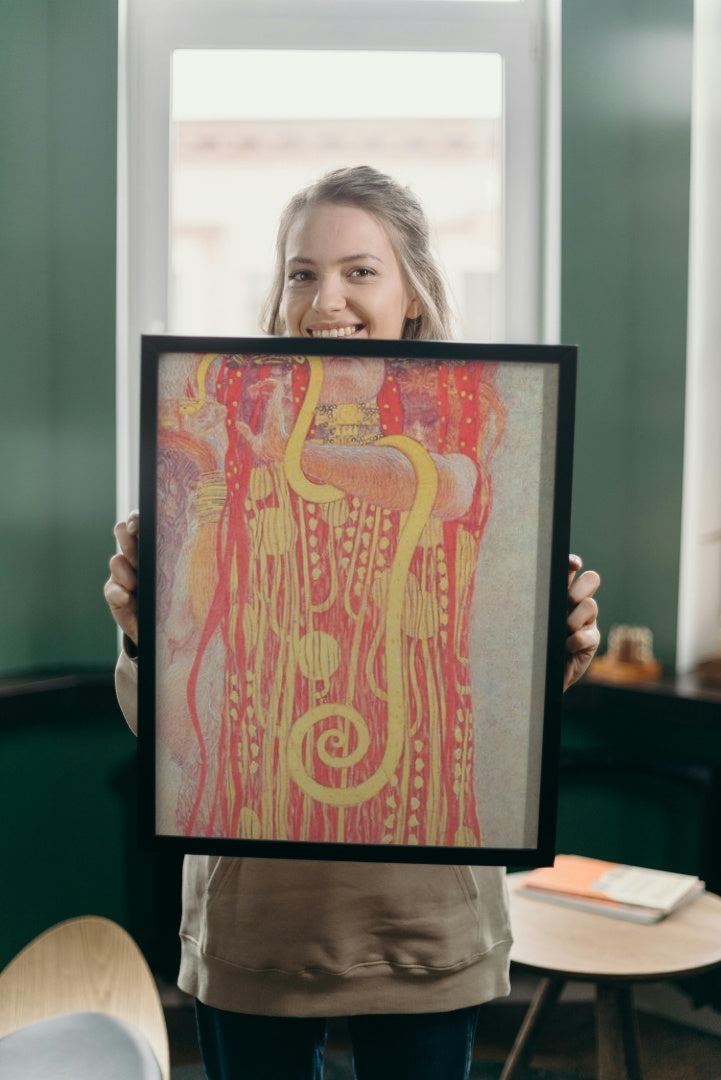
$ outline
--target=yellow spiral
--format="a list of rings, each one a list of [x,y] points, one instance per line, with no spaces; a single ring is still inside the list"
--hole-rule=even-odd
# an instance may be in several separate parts
[[[327,749],[330,744],[336,751],[348,746],[348,734],[338,728],[323,732],[314,750],[325,764],[335,768],[347,768],[361,761],[370,746],[368,723],[352,705],[341,703],[325,703],[309,710],[294,722],[288,741],[288,763],[292,778],[304,792],[319,802],[340,807],[358,805],[378,794],[392,779],[401,758],[406,720],[406,706],[403,680],[401,624],[406,581],[412,557],[435,503],[438,484],[437,470],[431,456],[419,442],[403,435],[381,437],[375,444],[393,447],[406,456],[414,470],[416,485],[413,502],[401,530],[395,555],[390,569],[386,615],[385,646],[388,704],[387,743],[379,767],[371,777],[355,786],[334,788],[321,784],[308,773],[303,758],[303,743],[315,724],[332,716],[344,719],[354,726],[356,745],[352,753],[330,754]],[[312,502],[332,502],[342,497],[345,493],[332,485],[312,483],[302,472],[301,454],[319,397],[323,375],[322,363],[319,357],[311,357],[309,386],[285,452],[284,465],[288,483],[300,497]]]

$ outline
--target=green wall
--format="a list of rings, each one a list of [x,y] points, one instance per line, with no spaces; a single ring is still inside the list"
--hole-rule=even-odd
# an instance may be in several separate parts
[[[34,682],[30,692],[4,685],[0,690],[0,821],[5,871],[0,898],[0,969],[37,934],[59,921],[85,914],[101,915],[119,922],[133,935],[154,970],[173,980],[177,972],[180,901],[180,857],[175,853],[155,853],[139,851],[136,741],[119,715],[111,672]]]
[[[115,512],[115,204],[117,60],[117,1],[107,0],[0,0],[0,531],[0,678],[26,672],[29,677],[51,669],[102,669],[97,682],[53,691],[45,683],[13,688],[5,678],[0,687],[0,813],[7,872],[0,907],[0,967],[36,934],[63,918],[94,912],[118,920],[143,940],[143,922],[136,898],[152,896],[152,864],[138,856],[132,828],[136,742],[120,718],[110,676],[117,638],[102,596]]]
[[[562,341],[579,344],[579,376],[572,544],[602,576],[601,625],[604,632],[614,623],[645,624],[653,629],[657,656],[669,667],[674,663],[676,626],[682,478],[688,237],[692,19],[693,0],[568,0],[563,6]]]
[[[565,699],[562,761],[558,811],[557,850],[702,876],[715,893],[721,888],[721,856],[718,843],[718,820],[721,807],[721,732],[718,725],[719,703],[674,696],[673,692],[649,694],[632,687],[581,683],[569,691]]]
[[[85,668],[112,664],[116,638],[102,598],[102,584],[113,548],[114,492],[115,223],[117,0],[0,0],[0,337],[2,384],[0,399],[0,506],[0,564],[3,568],[0,584],[0,675],[59,667]]]

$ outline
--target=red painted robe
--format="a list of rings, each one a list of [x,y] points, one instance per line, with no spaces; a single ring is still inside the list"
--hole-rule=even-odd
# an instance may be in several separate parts
[[[297,415],[308,389],[308,365],[287,358],[271,365],[226,356],[213,363],[214,390],[207,393],[224,410],[226,433],[220,514],[198,517],[213,529],[212,574],[205,566],[192,574],[189,588],[206,592],[192,607],[203,614],[187,684],[187,711],[197,742],[189,759],[176,812],[178,832],[192,835],[379,844],[476,846],[483,842],[474,792],[474,732],[469,655],[470,609],[480,541],[491,506],[490,457],[502,432],[503,412],[493,388],[492,364],[391,362],[377,401],[316,407],[307,443],[363,447],[402,434],[420,445],[421,469],[433,469],[429,454],[466,454],[478,472],[472,503],[462,519],[447,521],[426,513],[400,571],[408,513],[376,504],[351,491],[337,493],[331,502],[314,498],[314,486],[294,491],[285,462],[258,459],[238,424],[260,431],[269,405],[263,380],[288,380]],[[197,484],[198,507],[202,507],[203,477]],[[220,505],[218,477],[214,478],[214,500]]]

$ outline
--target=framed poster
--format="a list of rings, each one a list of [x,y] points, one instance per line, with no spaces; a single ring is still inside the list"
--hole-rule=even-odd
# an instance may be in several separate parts
[[[143,338],[139,584],[139,719],[142,839],[146,846],[173,846],[189,852],[349,860],[534,865],[552,862],[563,681],[576,351],[568,347],[337,340],[177,338]]]

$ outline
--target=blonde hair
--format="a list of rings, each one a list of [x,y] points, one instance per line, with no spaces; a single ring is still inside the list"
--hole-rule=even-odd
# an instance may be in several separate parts
[[[448,340],[452,336],[450,307],[442,274],[431,252],[428,222],[421,203],[413,193],[390,177],[369,166],[355,166],[332,171],[294,196],[285,207],[280,219],[276,242],[276,259],[273,283],[263,313],[263,330],[269,334],[282,335],[286,329],[281,311],[285,280],[286,247],[289,230],[299,215],[307,209],[327,203],[358,207],[373,215],[385,228],[393,247],[405,280],[420,302],[421,313],[417,318],[406,319],[401,336],[405,339]]]

